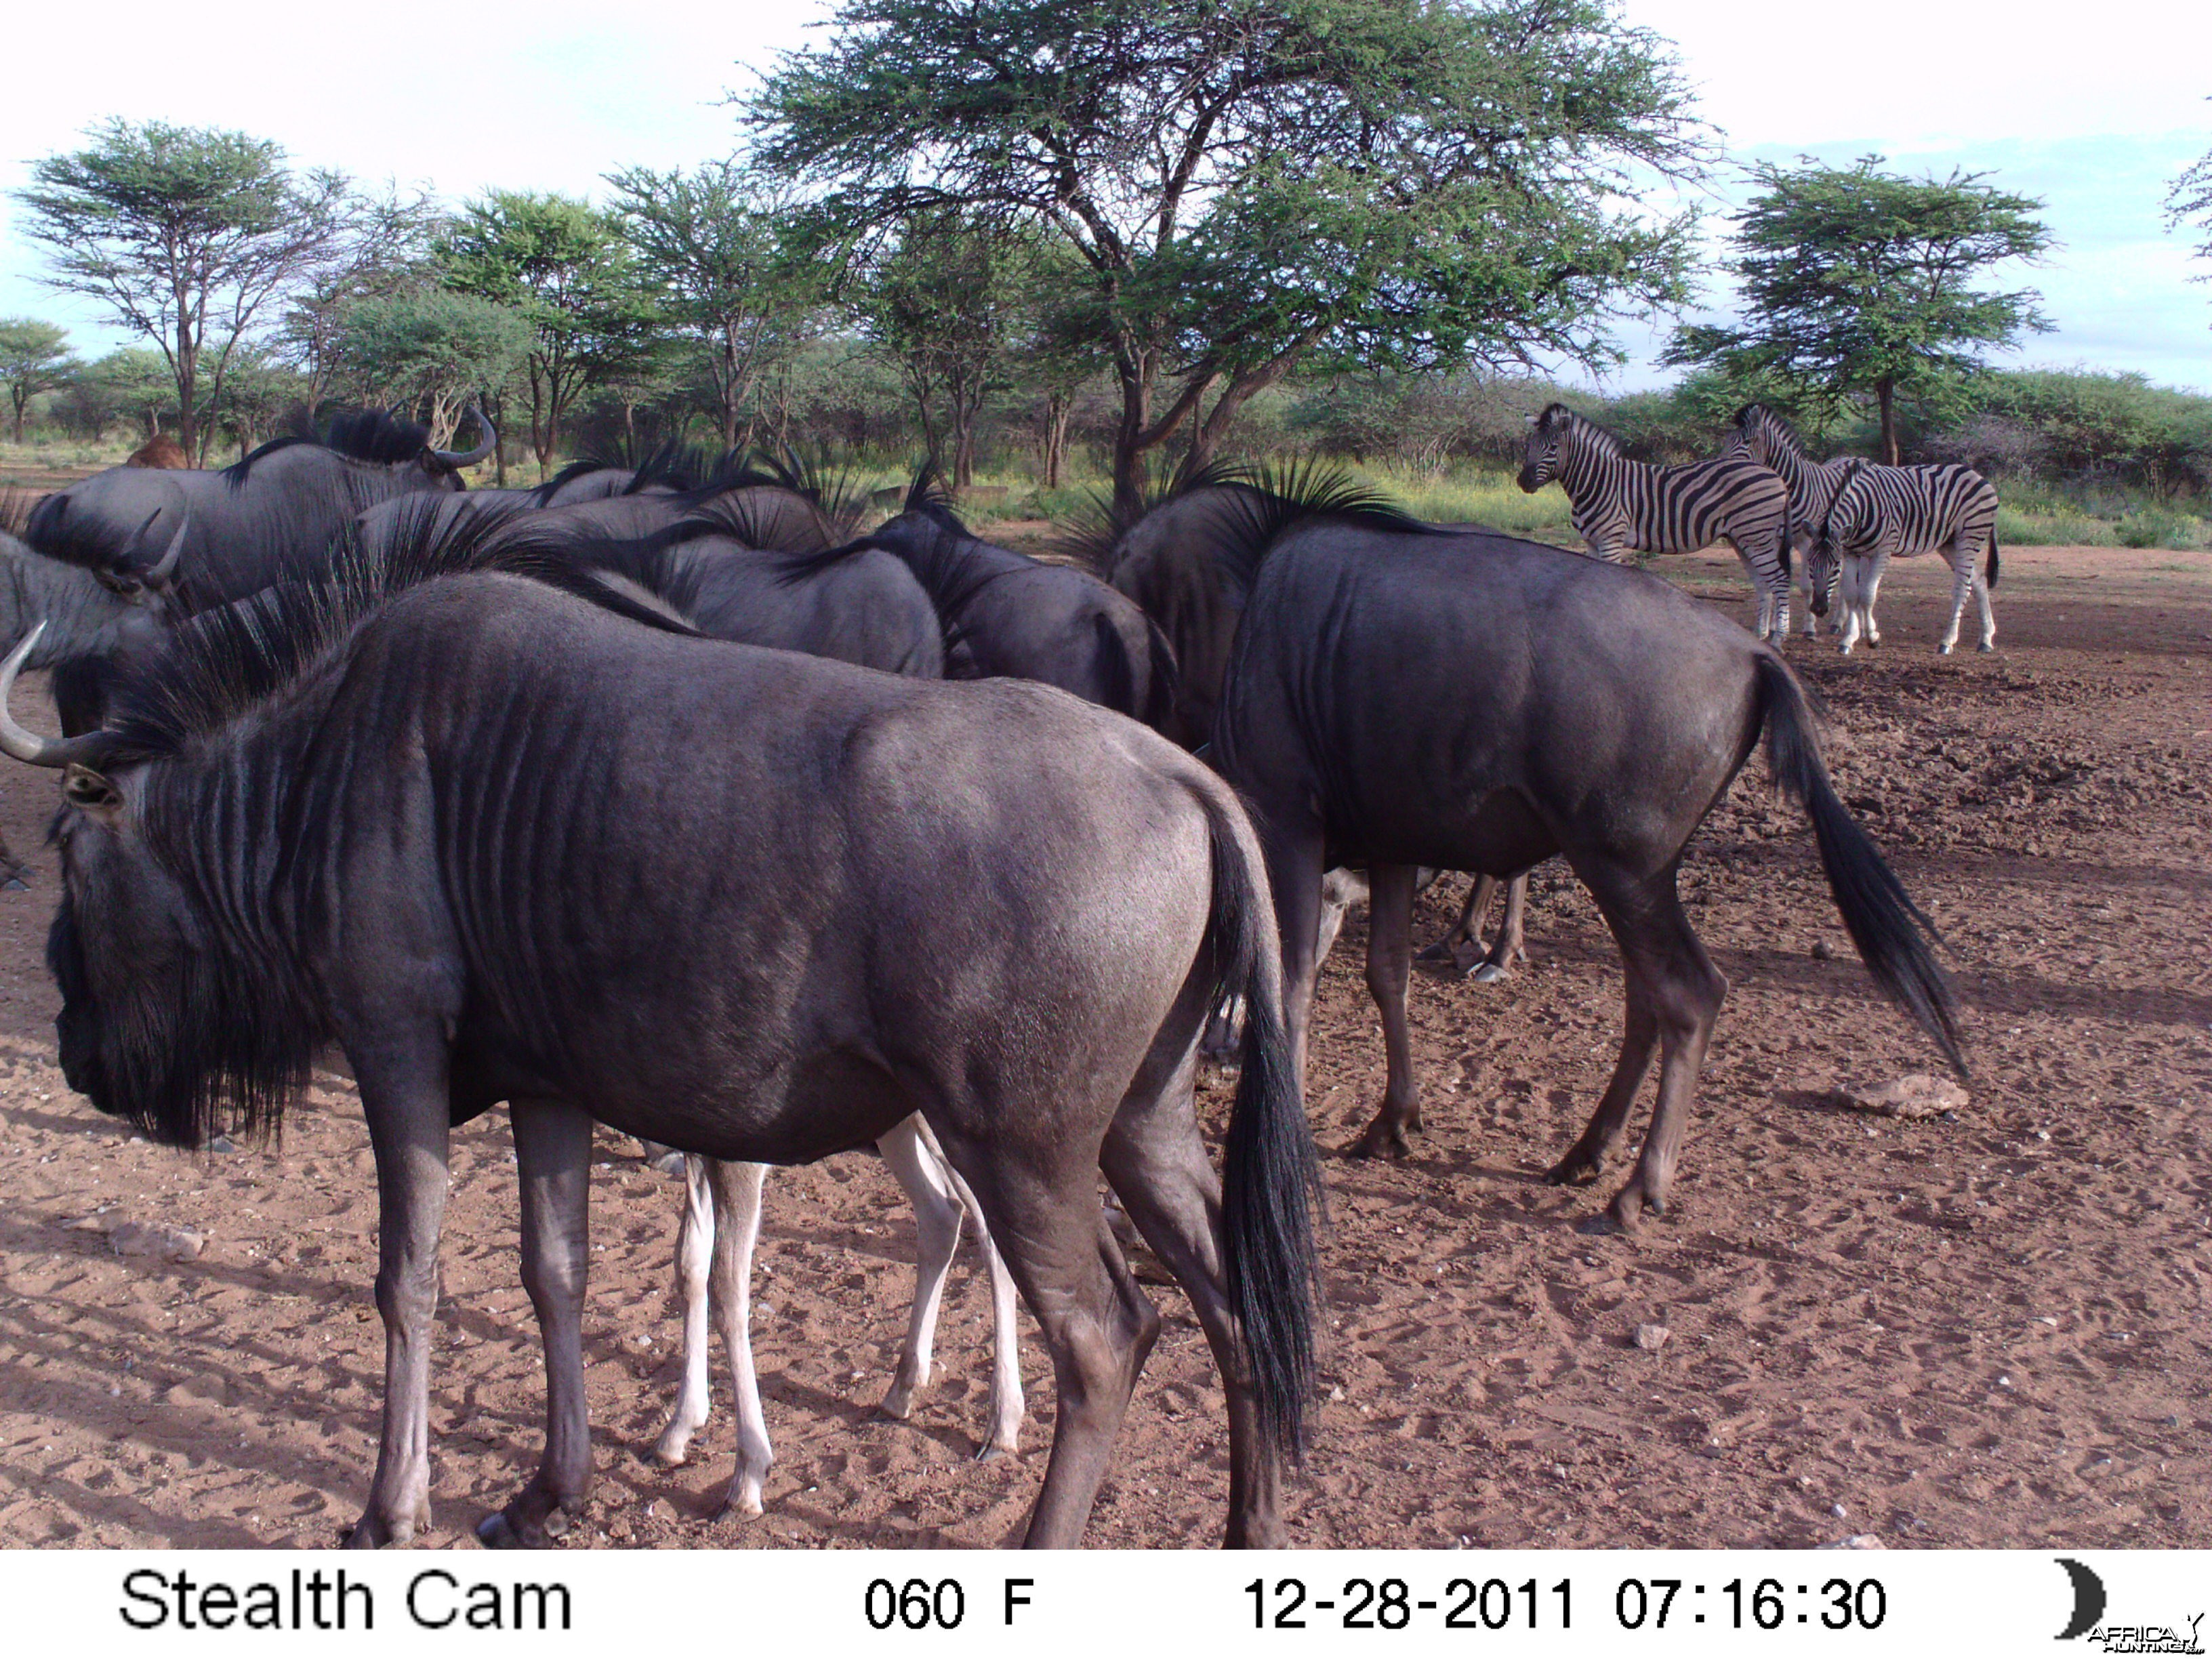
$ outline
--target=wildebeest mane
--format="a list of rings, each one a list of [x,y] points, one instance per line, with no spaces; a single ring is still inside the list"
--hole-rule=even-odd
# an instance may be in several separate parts
[[[297,446],[319,447],[356,459],[389,466],[410,462],[426,453],[429,447],[430,428],[381,410],[337,410],[320,434],[304,423],[299,430],[269,440],[221,474],[234,489],[245,483],[256,463],[267,455]]]
[[[1054,550],[1066,561],[1104,580],[1110,580],[1117,547],[1123,538],[1154,510],[1198,490],[1241,483],[1244,470],[1238,463],[1216,459],[1184,477],[1170,475],[1140,490],[1133,501],[1119,506],[1110,492],[1092,490],[1078,507],[1072,520],[1051,539]]]
[[[350,525],[332,550],[325,569],[308,580],[279,584],[238,602],[202,612],[172,631],[161,649],[135,665],[122,681],[101,754],[102,764],[173,757],[196,738],[219,729],[310,672],[388,599],[441,577],[490,570],[531,578],[649,627],[668,631],[691,631],[674,617],[607,585],[572,557],[557,538],[507,532],[528,509],[510,504],[454,520],[440,513],[441,496],[427,494],[407,496],[370,544]]]
[[[1340,466],[1309,457],[1285,463],[1224,471],[1209,482],[1243,486],[1224,492],[1213,550],[1217,561],[1249,585],[1270,551],[1285,534],[1301,525],[1324,519],[1404,534],[1434,535],[1451,533],[1409,516],[1384,495]]]

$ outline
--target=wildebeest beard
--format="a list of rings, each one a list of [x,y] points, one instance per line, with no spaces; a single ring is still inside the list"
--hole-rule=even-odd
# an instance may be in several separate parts
[[[103,1007],[95,1000],[77,929],[75,899],[64,894],[49,933],[46,959],[64,1000],[57,1022],[60,1063],[70,1087],[158,1143],[190,1148],[204,1146],[219,1132],[253,1138],[278,1128],[288,1103],[306,1086],[319,1036],[293,976],[270,963],[249,986],[239,982],[240,963],[220,950],[182,953],[164,974],[134,978],[133,988],[119,1006]]]

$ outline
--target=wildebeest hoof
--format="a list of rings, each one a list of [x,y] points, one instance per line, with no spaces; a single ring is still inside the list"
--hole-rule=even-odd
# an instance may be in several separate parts
[[[1379,1118],[1346,1152],[1346,1157],[1356,1158],[1385,1158],[1396,1161],[1411,1156],[1412,1150],[1401,1127]]]
[[[911,1416],[916,1390],[905,1386],[895,1384],[880,1402],[878,1409],[882,1415],[892,1420],[905,1421]]]
[[[1547,1172],[1545,1178],[1548,1185],[1577,1186],[1589,1184],[1595,1180],[1601,1172],[1602,1164],[1601,1159],[1578,1149],[1572,1152]]]
[[[408,1544],[415,1534],[416,1524],[411,1519],[397,1519],[388,1522],[371,1513],[364,1515],[343,1537],[342,1547],[349,1549],[371,1549]]]
[[[28,883],[23,872],[16,872],[9,874],[3,883],[0,883],[0,890],[28,890]]]
[[[686,1173],[685,1156],[682,1152],[670,1151],[651,1160],[651,1167],[659,1173],[673,1177],[683,1177]]]
[[[495,1512],[483,1518],[474,1529],[479,1541],[486,1549],[516,1549],[525,1547],[523,1540],[503,1512]]]
[[[1451,940],[1447,939],[1438,940],[1422,949],[1418,954],[1416,960],[1427,963],[1453,963],[1457,965],[1458,952]]]
[[[1003,1458],[1015,1457],[1019,1453],[1018,1445],[1012,1443],[1001,1443],[994,1440],[983,1443],[976,1451],[974,1461],[980,1464],[994,1462]]]
[[[759,1516],[763,1511],[760,1488],[757,1482],[748,1486],[740,1476],[732,1481],[723,1503],[716,1512],[715,1520],[747,1519]]]
[[[1977,649],[1979,653],[1992,653],[1995,648],[1993,642],[1982,642],[1978,645]]]
[[[1607,1212],[1608,1217],[1624,1233],[1632,1237],[1639,1233],[1644,1215],[1662,1216],[1665,1212],[1663,1203],[1648,1200],[1641,1188],[1632,1183],[1616,1194]]]
[[[1494,983],[1504,980],[1509,976],[1510,970],[1505,967],[1489,961],[1484,961],[1477,965],[1470,976],[1478,983]]]

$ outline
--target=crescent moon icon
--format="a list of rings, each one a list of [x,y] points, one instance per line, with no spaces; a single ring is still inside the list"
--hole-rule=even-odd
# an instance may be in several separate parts
[[[2103,1615],[2106,1603],[2106,1593],[2099,1574],[2078,1560],[2058,1557],[2058,1564],[2068,1572],[2075,1596],[2075,1607],[2070,1624],[2054,1638],[2061,1641],[2075,1639],[2094,1627]]]

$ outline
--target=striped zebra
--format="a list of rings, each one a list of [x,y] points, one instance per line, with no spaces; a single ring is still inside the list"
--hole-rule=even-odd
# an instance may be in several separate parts
[[[1971,590],[1979,605],[1979,651],[1993,650],[1995,629],[1989,589],[1999,580],[1999,555],[1995,527],[1998,498],[1991,484],[1972,468],[1955,464],[1888,468],[1854,459],[1826,514],[1810,558],[1816,605],[1825,611],[1840,574],[1843,609],[1841,650],[1848,655],[1863,631],[1870,644],[1881,643],[1873,609],[1888,560],[1941,550],[1954,575],[1951,614],[1937,647],[1939,655],[1950,653],[1957,640],[1967,595]],[[1986,570],[1976,569],[1986,549]]]
[[[1726,459],[1666,467],[1639,462],[1625,456],[1613,434],[1557,402],[1534,418],[1518,485],[1530,494],[1556,478],[1571,498],[1573,526],[1597,557],[1624,564],[1632,552],[1694,552],[1724,538],[1734,547],[1759,596],[1758,635],[1778,642],[1787,637],[1790,564],[1790,500],[1788,487],[1778,474],[1750,460]]]
[[[1789,487],[1795,548],[1805,595],[1804,634],[1808,640],[1816,636],[1819,617],[1826,613],[1827,605],[1815,587],[1811,556],[1819,530],[1852,463],[1849,458],[1814,462],[1788,422],[1763,404],[1753,403],[1736,412],[1721,451],[1722,459],[1747,459],[1779,474]]]

